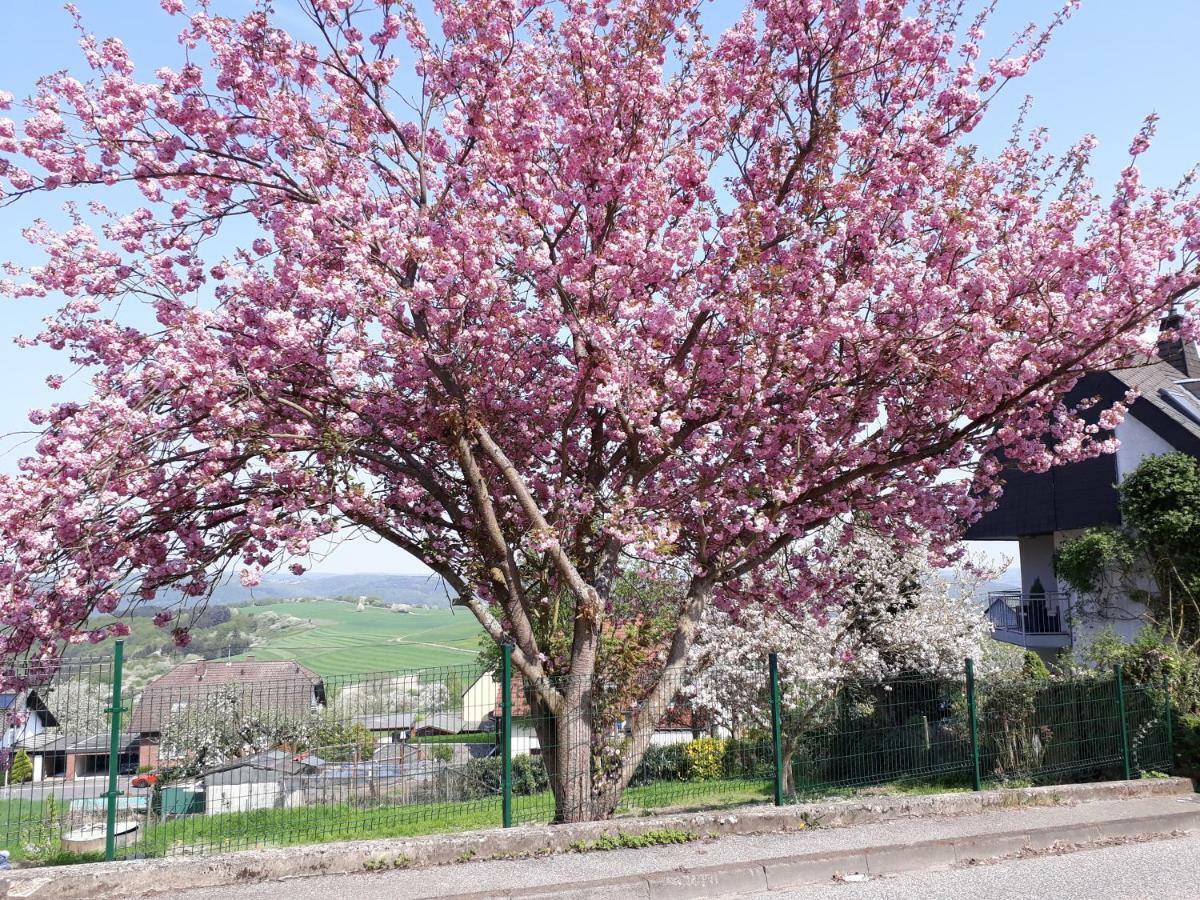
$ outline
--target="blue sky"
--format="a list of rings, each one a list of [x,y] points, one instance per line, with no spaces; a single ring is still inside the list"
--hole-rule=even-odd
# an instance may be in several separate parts
[[[1126,163],[1128,143],[1148,113],[1160,115],[1158,140],[1141,164],[1144,176],[1151,184],[1170,184],[1200,159],[1200,122],[1197,118],[1196,34],[1200,34],[1200,3],[1195,0],[1085,0],[1083,7],[1062,29],[1042,62],[1005,97],[973,139],[987,149],[999,147],[1025,94],[1035,96],[1031,123],[1049,127],[1055,145],[1061,146],[1090,131],[1101,140],[1094,171],[1101,186],[1111,183]],[[0,393],[0,436],[0,471],[11,471],[22,454],[20,432],[27,429],[27,410],[86,392],[86,382],[77,378],[58,393],[45,386],[46,376],[63,370],[63,361],[50,351],[18,349],[8,339],[35,331],[48,303],[0,298],[0,372],[5,373],[5,390]],[[38,75],[62,68],[84,71],[71,19],[54,0],[4,0],[6,26],[0,32],[0,88],[21,97],[31,94]],[[75,0],[90,28],[102,36],[117,35],[126,43],[143,77],[162,65],[179,65],[183,53],[173,40],[180,23],[160,12],[157,0]],[[420,572],[423,568],[394,548],[360,539],[343,544],[317,567],[323,571]],[[3,258],[28,263],[36,259],[24,246],[18,230],[37,216],[53,217],[64,196],[49,195],[0,211]],[[1001,9],[989,27],[987,44],[1003,42],[1031,18],[1044,20],[1056,5],[1052,0],[1001,0]],[[741,5],[733,0],[716,0],[710,16],[711,29],[726,24]],[[251,6],[243,0],[215,0],[216,8],[233,14]],[[300,23],[292,0],[274,0],[279,13]],[[990,546],[1011,553],[1012,547]]]

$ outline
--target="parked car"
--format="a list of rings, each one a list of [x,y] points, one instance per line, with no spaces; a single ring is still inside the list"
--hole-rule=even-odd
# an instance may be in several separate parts
[[[155,786],[159,777],[157,772],[152,771],[140,773],[134,776],[130,783],[131,787],[136,788],[150,788]]]

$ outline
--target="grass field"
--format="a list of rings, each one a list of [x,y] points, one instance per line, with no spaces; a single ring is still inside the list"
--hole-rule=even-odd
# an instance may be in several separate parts
[[[358,611],[354,603],[330,600],[311,602],[284,602],[238,609],[237,616],[251,616],[268,611],[301,619],[303,623],[271,633],[248,653],[261,660],[295,660],[323,676],[349,675],[394,670],[474,664],[483,632],[474,618],[466,610],[425,609],[404,613],[373,607]]]
[[[216,852],[351,839],[402,837],[500,827],[501,821],[500,797],[488,797],[475,800],[366,808],[349,805],[327,805],[284,810],[272,809],[247,812],[189,816],[152,824],[141,841],[124,851],[125,856],[162,856],[199,850]],[[767,801],[770,796],[769,785],[736,780],[728,781],[664,783],[626,791],[619,813],[636,814],[649,810],[681,806],[703,809]],[[543,824],[551,820],[555,801],[549,792],[513,797],[514,821],[524,824]]]

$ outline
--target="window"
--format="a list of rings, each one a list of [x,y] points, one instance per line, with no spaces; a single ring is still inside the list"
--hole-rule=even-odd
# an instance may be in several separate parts
[[[1160,390],[1160,395],[1166,399],[1169,403],[1195,423],[1200,425],[1200,379],[1190,379],[1185,381],[1176,382],[1177,388],[1164,388]]]

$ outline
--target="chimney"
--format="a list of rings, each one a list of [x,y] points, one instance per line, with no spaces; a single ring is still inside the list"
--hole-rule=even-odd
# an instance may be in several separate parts
[[[1160,322],[1159,331],[1159,338],[1156,351],[1159,358],[1171,365],[1186,376],[1188,372],[1184,341],[1178,333],[1164,337],[1163,332],[1172,331],[1177,332],[1183,321],[1182,317],[1172,309]]]

